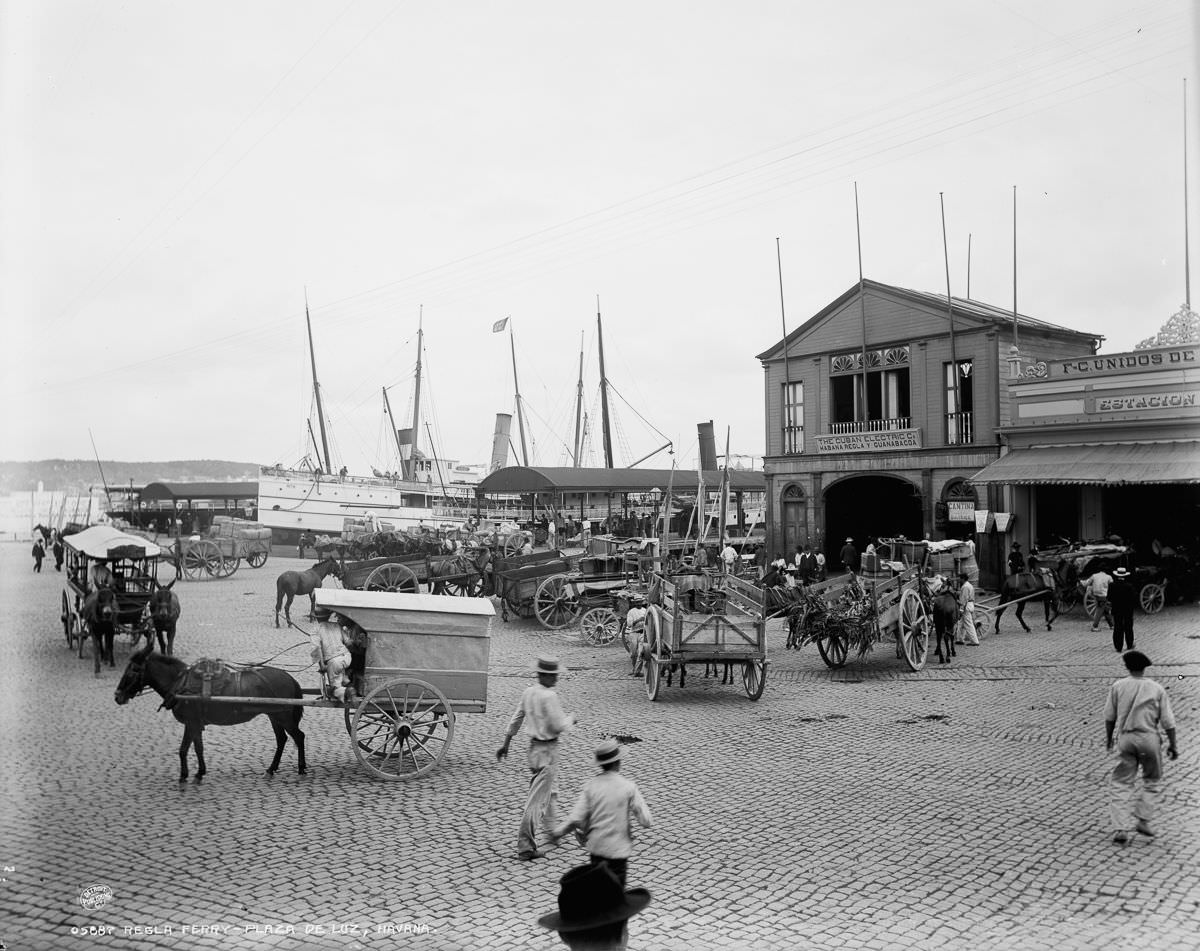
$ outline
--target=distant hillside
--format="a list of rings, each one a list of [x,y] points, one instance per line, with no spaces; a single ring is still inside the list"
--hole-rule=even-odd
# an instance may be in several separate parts
[[[110,486],[134,484],[139,487],[151,482],[232,481],[257,480],[260,464],[219,460],[183,460],[159,462],[128,462],[112,460],[101,460],[104,476],[103,481],[95,460],[48,459],[28,462],[0,462],[0,494],[35,491],[40,481],[45,491],[64,490],[85,493],[89,486],[101,487],[105,480]]]

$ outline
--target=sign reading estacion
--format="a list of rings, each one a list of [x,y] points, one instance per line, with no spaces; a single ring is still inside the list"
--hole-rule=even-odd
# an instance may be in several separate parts
[[[850,452],[866,452],[896,450],[909,450],[922,448],[920,429],[899,429],[889,431],[822,435],[817,435],[815,439],[818,453],[823,454]]]

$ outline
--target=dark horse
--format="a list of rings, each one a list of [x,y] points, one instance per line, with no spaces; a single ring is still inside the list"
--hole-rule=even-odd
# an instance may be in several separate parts
[[[491,560],[491,553],[487,548],[483,548],[476,551],[467,550],[442,561],[431,561],[429,567],[429,581],[432,594],[447,594],[474,597],[484,596],[487,574],[487,567]]]
[[[958,611],[958,603],[953,589],[947,584],[932,594],[933,621],[936,634],[937,656],[939,663],[950,663],[950,658],[956,656],[954,635]],[[945,647],[943,654],[943,643]]]
[[[315,611],[315,600],[313,593],[321,584],[324,578],[331,573],[340,579],[341,570],[337,561],[331,558],[327,558],[315,564],[312,568],[302,572],[290,570],[279,575],[276,582],[277,596],[275,608],[275,625],[280,628],[279,615],[282,606],[289,626],[291,626],[290,609],[295,595],[310,595],[310,617]],[[282,603],[286,594],[286,606]]]
[[[1018,621],[1027,634],[1032,630],[1023,620],[1023,611],[1027,601],[1042,600],[1045,616],[1046,631],[1052,630],[1052,623],[1059,615],[1059,597],[1054,574],[1046,569],[1032,572],[1027,571],[1007,576],[1001,588],[1000,601],[995,610],[995,633],[999,633],[1000,620],[1007,606],[1015,601],[1019,601],[1015,613]]]
[[[153,634],[147,637],[152,641],[156,636],[159,650],[169,656],[173,655],[173,643],[175,638],[177,622],[182,610],[178,596],[171,591],[175,580],[164,586],[157,586],[151,595],[147,608],[153,627]]]
[[[109,667],[115,667],[113,649],[115,634],[115,625],[118,619],[118,606],[116,596],[111,588],[100,588],[87,596],[81,608],[82,632],[92,637],[95,662],[94,671],[95,675],[99,676],[102,660],[107,659]]]
[[[244,723],[262,713],[270,719],[277,743],[274,757],[266,772],[272,776],[278,770],[287,736],[291,737],[297,748],[299,774],[306,774],[304,733],[299,729],[304,707],[297,705],[209,702],[202,700],[180,700],[175,695],[186,685],[188,693],[195,692],[187,681],[198,678],[184,661],[152,652],[152,643],[133,655],[114,693],[115,703],[124,705],[146,688],[153,689],[163,700],[163,704],[185,728],[179,752],[180,764],[179,783],[188,779],[187,749],[194,744],[198,763],[196,781],[200,783],[206,772],[203,745],[203,730],[206,725],[234,725]],[[302,688],[290,674],[273,667],[252,667],[234,674],[213,677],[211,695],[248,697],[302,699]]]

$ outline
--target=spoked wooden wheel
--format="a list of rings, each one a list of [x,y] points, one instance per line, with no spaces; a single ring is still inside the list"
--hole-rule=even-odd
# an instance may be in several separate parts
[[[743,684],[747,695],[751,700],[756,701],[761,697],[765,687],[765,662],[761,660],[751,660],[744,663],[742,669]]]
[[[388,563],[375,568],[367,577],[363,585],[363,590],[372,591],[384,591],[398,593],[419,593],[420,587],[416,574],[406,565],[399,563]]]
[[[433,685],[419,680],[395,680],[377,686],[358,705],[351,722],[351,733],[356,757],[374,778],[392,781],[409,781],[431,771],[441,762],[453,739],[454,713],[444,695]]]
[[[928,654],[930,619],[923,600],[916,590],[909,588],[904,591],[899,607],[899,635],[904,658],[914,672],[924,668]]]
[[[844,666],[848,655],[848,639],[845,632],[838,623],[826,621],[822,626],[816,637],[818,651],[824,663],[831,669],[837,669]]]
[[[190,581],[201,580],[207,576],[207,563],[202,550],[197,547],[192,547],[185,550],[182,556],[181,570],[184,578]]]
[[[1144,613],[1151,614],[1159,613],[1165,605],[1165,586],[1160,583],[1147,583],[1140,588],[1139,597],[1140,606]]]
[[[639,657],[634,658],[634,669],[637,673],[639,663],[643,664],[647,696],[652,702],[658,699],[661,687],[661,665],[658,655],[660,640],[661,621],[657,610],[652,610],[647,615],[645,632]]]
[[[655,655],[652,654],[645,659],[645,678],[647,697],[653,702],[659,699],[661,687],[661,663]]]
[[[506,556],[511,556],[519,553],[525,542],[525,532],[513,532],[506,536],[503,549]]]
[[[568,585],[567,575],[557,574],[546,578],[538,585],[534,598],[534,613],[541,624],[548,629],[560,629],[575,622],[580,617],[581,607],[578,599]]]
[[[79,618],[73,611],[71,599],[64,590],[62,597],[62,613],[61,618],[69,650],[73,648],[75,640],[78,635]]]
[[[230,556],[222,554],[219,577],[230,577],[237,571],[241,561],[240,557]]]
[[[1090,588],[1084,592],[1083,603],[1085,612],[1090,619],[1094,622],[1098,620],[1097,611],[1097,602],[1094,594]]]
[[[602,606],[594,608],[584,613],[580,621],[580,628],[583,639],[592,646],[606,646],[615,640],[622,627],[621,619],[612,608]]]
[[[254,550],[247,553],[246,560],[249,567],[256,569],[263,566],[268,561],[268,552],[265,550]]]
[[[444,581],[444,589],[446,594],[457,597],[481,597],[483,592],[483,577],[474,572],[470,571],[457,576],[452,580]]]

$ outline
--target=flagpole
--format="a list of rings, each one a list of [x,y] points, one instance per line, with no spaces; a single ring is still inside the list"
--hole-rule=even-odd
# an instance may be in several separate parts
[[[1183,159],[1184,167],[1183,186],[1184,208],[1184,260],[1185,282],[1185,308],[1189,311],[1191,310],[1190,295],[1190,261],[1189,238],[1188,205],[1187,146],[1187,109],[1186,78],[1183,78],[1183,104],[1184,110],[1183,133]]]
[[[515,398],[522,452],[523,465],[528,467],[529,463],[521,397],[519,390],[519,385],[515,355],[515,340],[511,316],[507,318],[510,334],[510,343],[514,381]]]
[[[779,278],[781,313],[781,327],[783,335],[783,357],[785,380],[784,398],[782,402],[783,428],[783,453],[794,451],[789,438],[793,428],[793,423],[789,416],[790,383],[790,367],[789,363],[781,259],[780,240],[777,236],[777,266]]]
[[[939,192],[939,199],[941,207],[941,219],[943,234],[943,241],[947,290],[947,299],[950,333],[951,361],[951,371],[954,400],[954,414],[955,418],[953,431],[956,437],[960,436],[959,429],[962,409],[960,404],[959,381],[959,371],[956,352],[956,343],[948,254],[948,248],[944,210],[944,198],[943,193]]]
[[[868,418],[867,343],[867,324],[865,306],[865,284],[863,274],[861,243],[861,235],[857,181],[854,185],[855,204],[856,235],[858,258],[861,335],[862,385],[862,421],[866,422]]]

